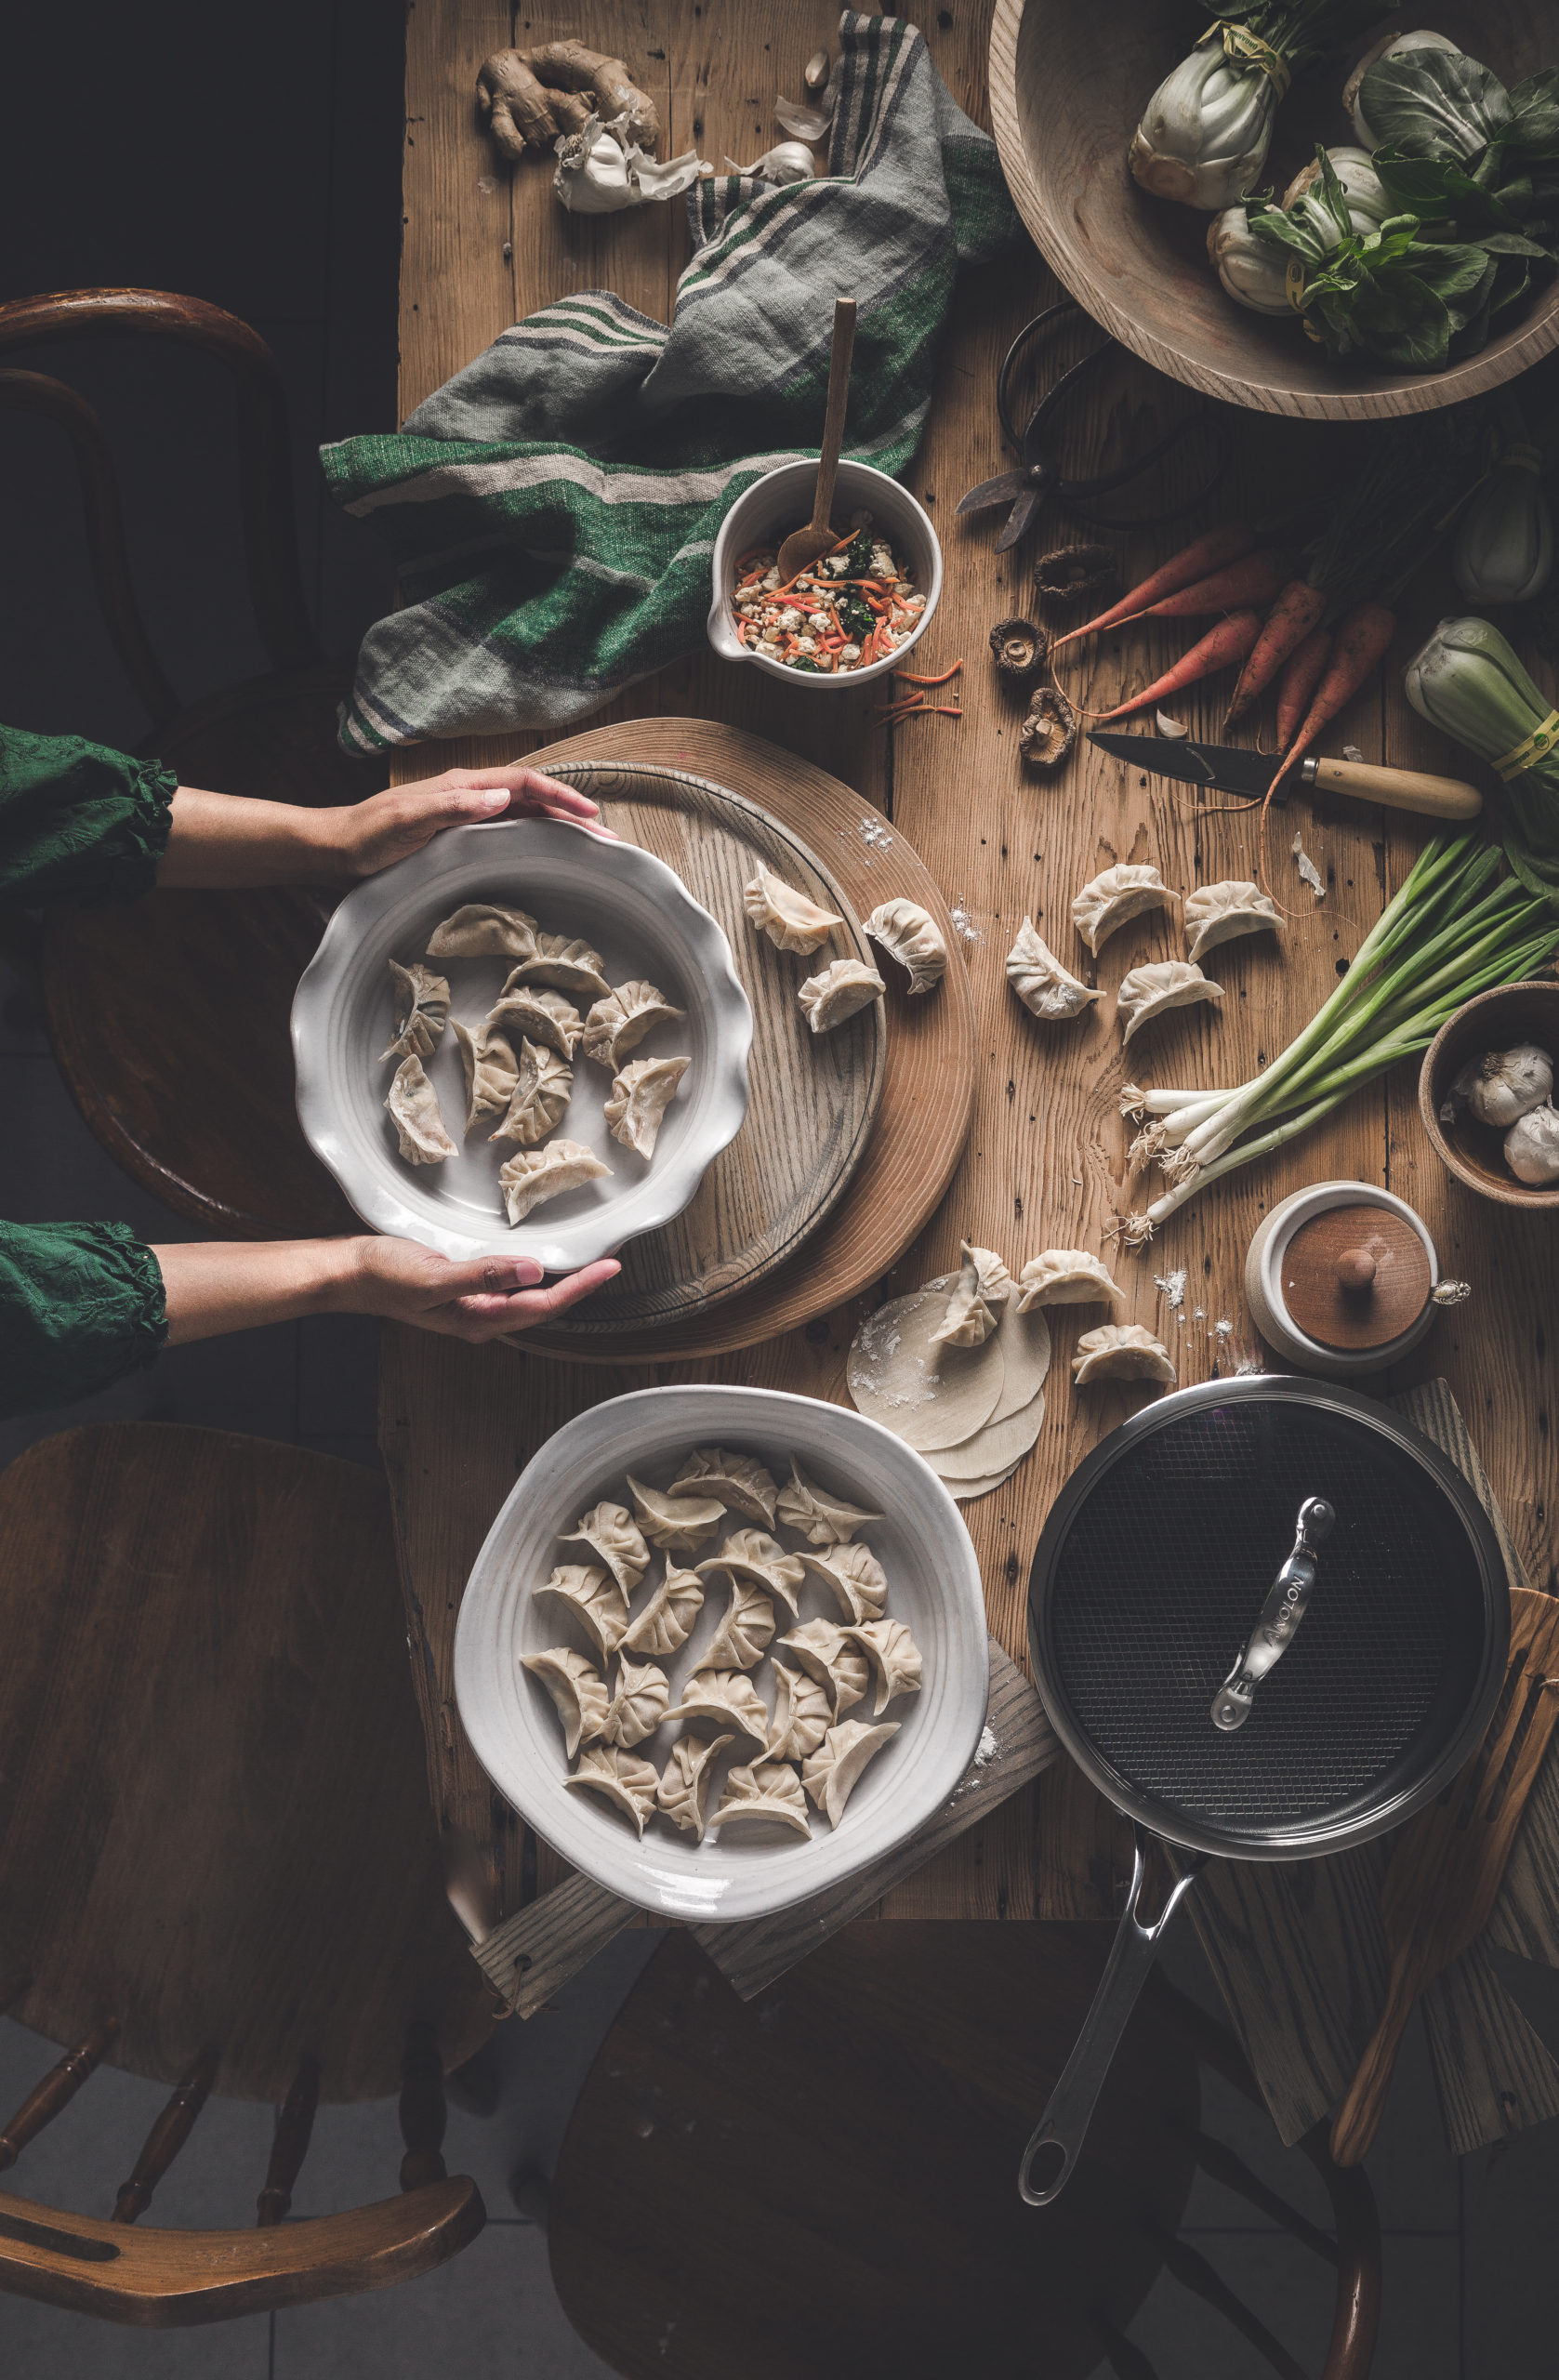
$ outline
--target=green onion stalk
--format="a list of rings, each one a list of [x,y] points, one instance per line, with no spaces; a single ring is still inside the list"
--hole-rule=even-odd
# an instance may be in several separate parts
[[[1208,1091],[1124,1089],[1121,1111],[1143,1123],[1130,1152],[1133,1168],[1156,1157],[1170,1187],[1144,1210],[1117,1219],[1116,1235],[1129,1248],[1144,1245],[1160,1223],[1208,1184],[1302,1133],[1364,1084],[1427,1048],[1444,1023],[1476,992],[1526,977],[1559,949],[1559,908],[1518,879],[1501,876],[1500,853],[1471,829],[1454,838],[1438,837],[1422,853],[1402,887],[1366,938],[1346,975],[1303,1031],[1259,1076],[1236,1089]]]

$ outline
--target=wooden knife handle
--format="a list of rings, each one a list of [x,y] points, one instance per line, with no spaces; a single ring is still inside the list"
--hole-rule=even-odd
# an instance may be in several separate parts
[[[1311,782],[1320,789],[1341,793],[1390,807],[1420,813],[1447,820],[1464,821],[1477,816],[1483,808],[1482,794],[1471,784],[1412,771],[1328,758],[1315,760]]]
[[[1407,1950],[1398,1952],[1393,1964],[1385,2006],[1334,2120],[1330,2138],[1332,2159],[1342,2167],[1356,2165],[1367,2152],[1380,2124],[1402,2038],[1427,1976],[1414,1968]]]

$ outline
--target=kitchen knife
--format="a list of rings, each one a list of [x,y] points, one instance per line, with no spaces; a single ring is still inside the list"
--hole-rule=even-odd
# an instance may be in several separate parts
[[[1483,796],[1471,784],[1420,773],[1343,760],[1307,758],[1290,774],[1273,800],[1281,807],[1293,785],[1345,795],[1371,803],[1425,813],[1445,820],[1464,821],[1480,814]],[[1095,747],[1147,773],[1257,800],[1266,795],[1275,772],[1277,756],[1243,748],[1143,734],[1093,731],[1088,738]]]

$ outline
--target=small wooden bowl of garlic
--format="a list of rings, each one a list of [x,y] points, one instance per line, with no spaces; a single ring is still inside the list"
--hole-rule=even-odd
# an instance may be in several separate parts
[[[1444,1025],[1421,1061],[1419,1090],[1420,1114],[1430,1140],[1449,1171],[1476,1194],[1505,1206],[1559,1210],[1559,1103],[1554,1096],[1559,1071],[1559,982],[1534,980],[1486,991],[1464,1004]]]

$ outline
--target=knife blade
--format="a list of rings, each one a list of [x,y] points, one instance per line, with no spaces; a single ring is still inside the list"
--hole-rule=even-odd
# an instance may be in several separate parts
[[[1308,758],[1288,775],[1273,798],[1275,806],[1285,806],[1293,787],[1343,794],[1367,802],[1421,813],[1447,820],[1469,820],[1481,813],[1483,797],[1473,785],[1421,773],[1344,760]],[[1273,784],[1278,757],[1249,749],[1140,734],[1116,733],[1090,731],[1089,741],[1098,748],[1146,773],[1256,801],[1264,797]]]

